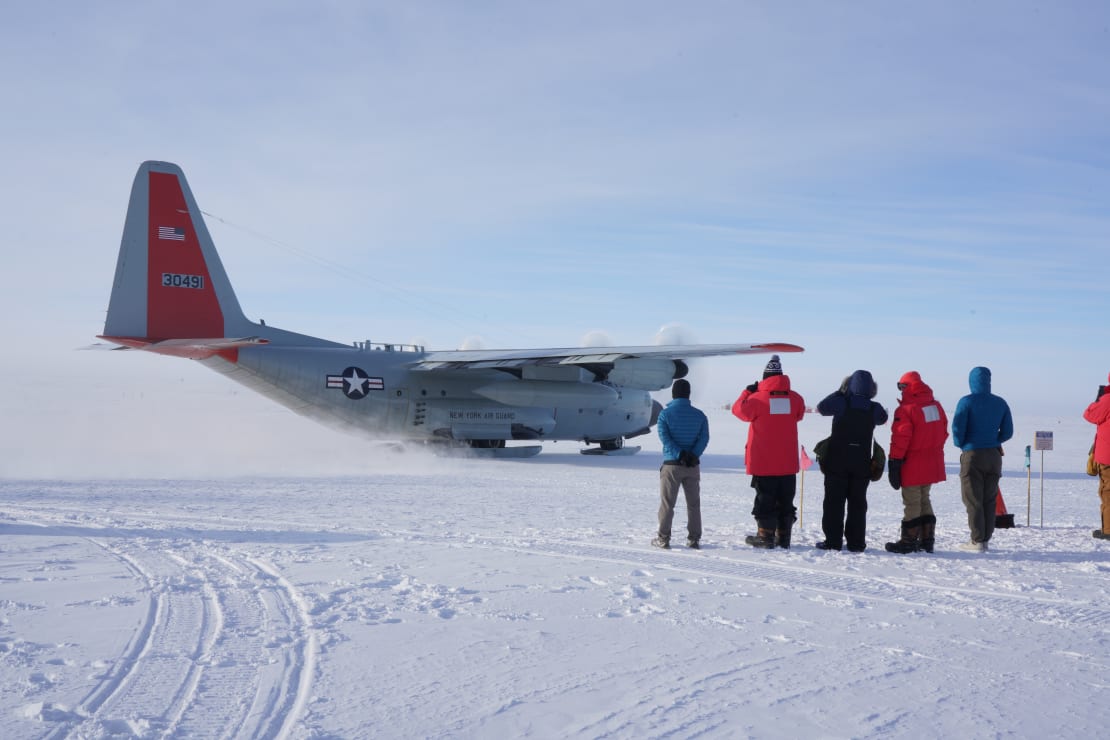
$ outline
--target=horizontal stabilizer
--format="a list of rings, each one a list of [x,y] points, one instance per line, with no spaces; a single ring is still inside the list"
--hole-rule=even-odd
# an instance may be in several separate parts
[[[247,346],[254,346],[268,344],[269,340],[258,337],[228,338],[165,339],[159,340],[131,337],[118,337],[98,335],[98,338],[120,345],[127,349],[135,349],[190,359],[206,359],[221,353]]]

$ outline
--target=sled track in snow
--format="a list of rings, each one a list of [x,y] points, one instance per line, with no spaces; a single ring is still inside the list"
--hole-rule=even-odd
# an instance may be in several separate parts
[[[713,555],[706,552],[668,552],[616,545],[602,545],[560,541],[537,541],[527,544],[482,540],[467,545],[556,557],[621,563],[663,571],[767,584],[781,590],[804,590],[841,597],[891,602],[980,618],[1002,615],[1012,618],[1018,616],[1028,621],[1061,626],[1079,626],[1105,630],[1110,629],[1110,610],[1071,600],[1064,600],[926,583],[909,582],[863,574],[832,573],[806,566],[771,563],[754,563]]]
[[[178,736],[187,737],[287,737],[305,708],[315,667],[316,645],[303,600],[295,588],[268,564],[207,543],[175,541],[169,549],[163,539],[86,538],[126,565],[148,593],[148,609],[128,646],[74,711],[51,728],[46,737]],[[47,534],[59,522],[37,522]]]

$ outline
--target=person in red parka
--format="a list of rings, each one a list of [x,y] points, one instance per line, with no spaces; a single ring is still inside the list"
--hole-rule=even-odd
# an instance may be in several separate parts
[[[805,404],[802,396],[791,389],[789,377],[783,374],[779,356],[774,354],[764,369],[763,379],[746,387],[732,406],[733,416],[750,423],[745,450],[745,466],[756,494],[752,513],[757,523],[758,534],[746,537],[746,543],[760,548],[790,547],[791,529],[796,517],[796,509],[793,504],[797,474],[800,470],[797,426],[804,416]]]
[[[930,499],[931,484],[945,481],[944,446],[948,438],[948,420],[942,405],[935,400],[932,389],[923,382],[918,372],[910,371],[902,376],[897,385],[902,395],[892,423],[888,468],[888,479],[894,489],[901,489],[904,507],[904,515],[901,525],[901,539],[897,542],[886,543],[886,550],[895,553],[909,553],[923,549],[927,552],[933,552],[936,520]]]
[[[1096,432],[1094,452],[1094,459],[1099,469],[1099,492],[1101,503],[1101,528],[1091,532],[1096,539],[1110,539],[1110,385],[1100,385],[1095,401],[1087,407],[1083,415],[1085,420],[1096,425]]]

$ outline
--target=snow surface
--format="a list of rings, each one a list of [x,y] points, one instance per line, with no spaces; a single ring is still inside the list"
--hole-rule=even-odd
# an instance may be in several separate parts
[[[968,536],[956,473],[957,450],[949,448],[949,481],[934,487],[938,552],[898,557],[881,548],[898,533],[901,499],[884,481],[871,485],[867,553],[818,552],[821,474],[812,469],[805,477],[803,521],[790,551],[756,551],[746,546],[752,496],[741,457],[746,426],[716,408],[711,413],[713,442],[703,461],[704,550],[650,548],[657,503],[658,441],[644,437],[645,451],[632,457],[586,458],[572,444],[549,445],[538,458],[508,461],[443,459],[420,453],[372,453],[373,476],[179,480],[3,480],[0,489],[0,737],[809,737],[1074,737],[1099,735],[1107,723],[1110,545],[1090,537],[1099,520],[1096,483],[1081,472],[1093,429],[1078,419],[1024,420],[1005,460],[1004,497],[1021,527],[998,531],[985,555],[957,551]],[[1027,479],[1021,452],[1035,428],[1056,431],[1056,450],[1045,454],[1042,528],[1040,452]],[[806,417],[801,439],[808,449],[827,432],[828,419]],[[686,511],[680,502],[674,540],[682,539]]]

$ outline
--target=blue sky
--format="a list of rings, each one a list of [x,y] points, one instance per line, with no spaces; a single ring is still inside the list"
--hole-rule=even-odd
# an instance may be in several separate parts
[[[0,83],[7,113],[0,120],[6,289],[1,299],[8,347],[0,371],[19,392],[18,410],[32,414],[37,396],[64,388],[68,412],[87,400],[74,376],[103,388],[135,382],[117,356],[72,352],[101,331],[131,179],[140,161],[159,158],[183,165],[202,209],[225,220],[208,222],[246,313],[282,327],[339,340],[419,341],[435,348],[577,345],[593,331],[622,344],[647,343],[666,324],[701,342],[790,341],[808,350],[783,362],[799,390],[814,403],[855,368],[871,369],[889,406],[898,374],[917,368],[951,408],[965,391],[968,369],[986,364],[1016,411],[1062,416],[1080,413],[1108,372],[1106,269],[1110,232],[1110,6],[1099,2],[1020,2],[390,3],[132,3],[8,8],[0,32]],[[706,399],[728,398],[759,373],[761,359],[712,360],[703,372]],[[227,382],[155,357],[141,372],[216,387]]]

